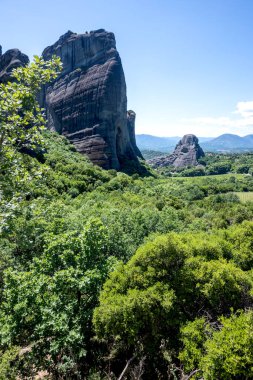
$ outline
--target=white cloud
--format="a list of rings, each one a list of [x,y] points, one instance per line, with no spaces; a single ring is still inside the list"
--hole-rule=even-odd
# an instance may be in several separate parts
[[[236,106],[236,110],[231,113],[231,116],[209,117],[198,117],[190,119],[185,119],[181,120],[180,124],[187,124],[200,133],[199,136],[204,135],[210,134],[210,136],[217,135],[225,133],[233,133],[241,135],[241,136],[253,133],[253,101],[239,101]],[[203,127],[205,128],[203,132]]]
[[[253,101],[246,101],[242,102],[238,102],[236,108],[238,109],[234,112],[237,114],[241,115],[241,117],[246,118],[252,118],[253,116]]]
[[[216,137],[225,133],[230,133],[242,136],[253,134],[253,100],[251,101],[241,101],[237,103],[234,110],[228,115],[222,115],[217,117],[205,116],[190,118],[176,119],[170,120],[164,116],[155,114],[156,115],[145,115],[143,119],[138,117],[136,125],[136,133],[140,134],[143,133],[159,136],[182,136],[185,134],[192,133],[200,137]]]

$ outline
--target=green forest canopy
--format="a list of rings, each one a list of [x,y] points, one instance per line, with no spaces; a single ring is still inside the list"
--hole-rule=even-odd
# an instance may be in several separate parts
[[[37,109],[36,94],[40,84],[53,78],[61,67],[59,61],[44,63],[38,58],[31,66],[16,72],[18,81],[1,87],[1,133],[6,130],[1,148],[0,248],[0,351],[0,379],[33,378],[42,369],[50,379],[94,379],[117,378],[122,374],[123,378],[164,379],[180,379],[186,376],[196,379],[253,379],[252,369],[253,353],[252,316],[253,202],[241,202],[237,194],[253,192],[253,177],[243,172],[230,174],[189,178],[165,177],[153,171],[143,177],[138,174],[129,175],[112,170],[106,171],[90,163],[87,158],[77,153],[72,145],[63,137],[48,131],[39,132],[44,123],[42,113]],[[38,111],[39,119],[34,119],[34,109]],[[16,96],[22,97],[15,103],[11,96]],[[35,80],[35,88],[27,84]],[[9,115],[8,106],[14,111]],[[22,153],[24,146],[30,149]]]

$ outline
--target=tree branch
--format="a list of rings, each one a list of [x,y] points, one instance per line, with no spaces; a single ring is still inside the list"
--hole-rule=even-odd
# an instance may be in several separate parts
[[[126,365],[123,370],[121,374],[120,375],[117,380],[122,380],[124,375],[128,369],[129,366],[131,362],[135,359],[136,355],[135,355],[127,361]]]

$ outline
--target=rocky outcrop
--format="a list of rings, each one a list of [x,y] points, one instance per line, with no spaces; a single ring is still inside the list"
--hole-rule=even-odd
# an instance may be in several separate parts
[[[139,149],[136,144],[135,130],[135,126],[136,114],[134,111],[130,110],[128,111],[127,112],[127,126],[129,134],[130,140],[132,147],[133,148],[135,153],[138,157],[143,158],[141,153]]]
[[[116,49],[116,44],[114,34],[101,29],[89,33],[77,34],[69,31],[64,35],[53,45],[46,48],[43,53],[43,57],[47,60],[56,55],[61,58],[63,65],[62,73],[53,84],[44,88],[41,95],[41,105],[46,108],[49,128],[66,136],[76,147],[78,151],[87,155],[92,162],[106,168],[112,168],[119,169],[125,160],[137,160],[137,156],[141,156],[135,142],[135,114],[132,110],[127,113],[127,103],[125,79],[120,57]]]
[[[5,83],[8,81],[12,80],[11,75],[12,70],[15,68],[19,67],[24,66],[29,62],[29,58],[19,50],[17,49],[13,49],[6,51],[3,55],[2,52],[2,48],[0,45],[0,83]]]
[[[149,160],[149,164],[154,167],[161,167],[170,166],[179,167],[198,166],[198,159],[204,156],[204,153],[198,142],[198,138],[192,134],[187,134],[179,141],[175,148],[174,152],[170,155],[162,157],[158,157],[151,160]]]

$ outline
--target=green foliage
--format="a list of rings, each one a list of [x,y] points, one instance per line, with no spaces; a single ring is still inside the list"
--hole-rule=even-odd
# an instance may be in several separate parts
[[[228,163],[224,162],[218,162],[220,163],[216,163],[211,166],[209,166],[207,173],[208,175],[212,175],[223,174],[228,173],[231,167],[232,166]]]
[[[142,152],[141,152],[145,160],[147,160],[158,157],[166,156],[168,153],[163,152],[154,150],[142,150]]]
[[[18,363],[19,361],[18,356],[20,351],[20,347],[13,346],[3,352],[0,352],[0,380],[7,380],[5,379],[11,380],[15,380],[17,379],[19,374],[18,367]]]
[[[186,324],[181,330],[181,337],[184,347],[179,356],[180,360],[184,363],[184,369],[187,374],[199,367],[199,372],[195,375],[195,379],[203,378],[209,380],[220,378],[229,380],[232,379],[252,379],[253,341],[252,325],[253,319],[252,311],[246,312],[239,312],[236,314],[232,314],[229,318],[221,317],[216,324],[210,322],[204,318],[200,318]]]
[[[218,371],[220,367],[224,378],[236,376],[249,376],[248,362],[251,354],[244,337],[237,351],[247,356],[237,373],[224,368],[215,355],[234,356],[231,346],[228,352],[222,343],[229,335],[225,324],[243,323],[247,332],[248,324],[235,319],[241,314],[233,314],[232,309],[252,309],[252,238],[253,202],[243,203],[237,193],[250,194],[253,190],[253,176],[244,173],[238,174],[242,165],[251,167],[252,155],[208,156],[203,159],[205,173],[220,160],[220,166],[229,164],[232,174],[203,176],[203,168],[189,168],[173,177],[162,177],[133,162],[127,163],[124,174],[112,170],[106,171],[91,164],[85,156],[80,155],[64,137],[48,131],[38,132],[44,123],[22,124],[22,114],[30,107],[37,107],[36,99],[33,103],[22,104],[17,112],[22,139],[18,139],[13,130],[12,140],[5,144],[10,155],[1,154],[5,164],[1,166],[0,227],[0,348],[2,356],[0,363],[0,378],[34,378],[39,370],[48,370],[52,379],[105,378],[118,378],[128,360],[132,359],[125,377],[132,378],[142,372],[145,379],[182,377],[186,373],[197,378],[214,371],[210,378],[219,378]],[[36,74],[36,66],[40,73],[50,64],[37,59],[33,67],[18,74],[35,73],[25,80],[35,80],[34,90],[39,82],[49,80],[49,73],[43,78]],[[43,141],[43,148],[38,155],[37,144]],[[96,328],[97,338],[92,323],[92,317]],[[184,176],[202,174],[193,178]],[[223,314],[230,320],[222,319]]]
[[[99,335],[116,336],[123,336],[130,343],[144,335],[146,340],[150,338],[149,335],[156,339],[160,337],[159,326],[164,324],[164,327],[171,323],[171,313],[174,297],[174,291],[170,289],[169,284],[163,284],[162,280],[164,276],[173,278],[172,270],[181,265],[183,257],[183,249],[180,241],[176,236],[172,235],[157,238],[156,242],[149,242],[146,246],[139,249],[136,254],[125,267],[121,266],[113,273],[105,285],[100,300],[100,307],[94,312],[94,322]]]
[[[240,226],[234,226],[230,229],[224,233],[224,237],[232,243],[232,258],[236,265],[245,270],[250,270],[253,266],[253,228],[253,224],[245,221]]]
[[[69,233],[57,235],[51,234],[45,238],[47,246],[40,258],[34,258],[28,268],[24,271],[7,270],[5,274],[6,290],[3,295],[3,300],[1,308],[1,340],[3,345],[31,345],[31,351],[29,352],[30,362],[47,369],[51,373],[79,375],[81,363],[87,355],[87,347],[92,332],[91,325],[92,312],[97,303],[98,293],[109,271],[114,264],[114,260],[107,255],[107,237],[106,230],[98,220],[92,219],[87,223],[79,234]]]
[[[175,360],[175,352],[183,362],[186,371],[191,371],[197,368],[203,353],[203,346],[206,338],[211,331],[206,321],[206,316],[215,323],[219,324],[219,317],[225,314],[229,314],[231,310],[238,310],[252,305],[253,297],[253,280],[251,272],[247,272],[236,266],[233,260],[234,251],[232,241],[233,231],[228,231],[228,237],[226,241],[221,235],[199,234],[188,234],[178,235],[174,233],[158,237],[142,246],[126,265],[120,265],[110,276],[104,285],[100,298],[100,306],[95,309],[93,320],[96,331],[100,339],[105,339],[109,342],[121,343],[133,353],[141,343],[141,348],[138,354],[146,357],[147,372],[151,373],[154,362],[158,369],[163,362],[162,341],[166,339],[166,352]],[[180,329],[185,323],[187,327],[182,331],[185,347],[181,353],[179,343]],[[245,233],[252,223],[241,226]],[[245,259],[242,254],[241,260]]]
[[[184,169],[181,173],[182,176],[187,177],[203,176],[205,175],[205,171],[204,167],[200,166],[196,166],[198,167],[193,167],[186,169]]]
[[[0,147],[1,154],[10,146],[32,146],[38,142],[38,129],[44,127],[45,120],[39,106],[36,98],[42,85],[57,77],[61,66],[59,58],[55,58],[50,61],[45,61],[35,55],[34,60],[29,66],[15,69],[12,74],[14,81],[6,84],[0,84],[0,122],[1,126]]]
[[[14,186],[21,182],[29,181],[29,175],[26,170],[27,163],[23,161],[23,156],[18,153],[21,149],[35,149],[41,142],[41,136],[39,132],[44,128],[45,122],[44,116],[39,106],[37,99],[38,94],[42,85],[57,77],[61,67],[60,58],[54,58],[49,61],[45,61],[35,55],[34,60],[29,66],[15,69],[12,74],[14,81],[6,84],[0,84],[0,168],[1,166],[0,177],[2,183],[4,173],[6,180],[8,174],[10,186]],[[7,184],[3,184],[3,190]]]
[[[252,175],[253,155],[252,153],[244,153],[240,154],[236,153],[230,154],[206,153],[205,157],[200,158],[198,161],[199,165],[197,166],[193,166],[174,168],[176,167],[171,166],[159,168],[156,170],[161,174],[166,176],[185,177],[207,176],[216,175],[223,175],[227,173],[247,174]],[[154,157],[156,157],[155,152],[150,152],[152,157],[149,157],[149,153],[148,151],[147,159]]]
[[[193,321],[189,322],[181,328],[181,339],[183,344],[183,348],[179,354],[179,358],[184,365],[184,369],[185,373],[190,373],[193,369],[199,368],[199,364],[203,356],[203,347],[208,337],[212,333],[212,329],[205,317],[197,318]]]
[[[213,332],[212,336],[208,339],[204,345],[205,354],[200,361],[200,367],[202,370],[205,379],[210,380],[217,378],[221,378],[225,380],[242,378],[249,379],[253,377],[253,370],[252,366],[253,358],[253,333],[252,331],[253,315],[252,311],[243,313],[237,315],[233,315],[229,318],[222,317],[220,320],[222,326],[221,330]]]
[[[239,165],[241,166],[237,166],[236,171],[236,172],[241,174],[244,173],[248,173],[250,166],[248,165]]]
[[[214,260],[207,262],[200,257],[188,259],[185,264],[185,277],[191,290],[188,290],[189,302],[191,295],[198,300],[198,304],[199,308],[202,308],[213,315],[228,313],[231,307],[237,309],[245,306],[246,299],[248,298],[251,303],[250,290],[252,287],[252,280],[250,276],[232,263],[228,262],[224,259]],[[192,289],[190,284],[192,284]]]

